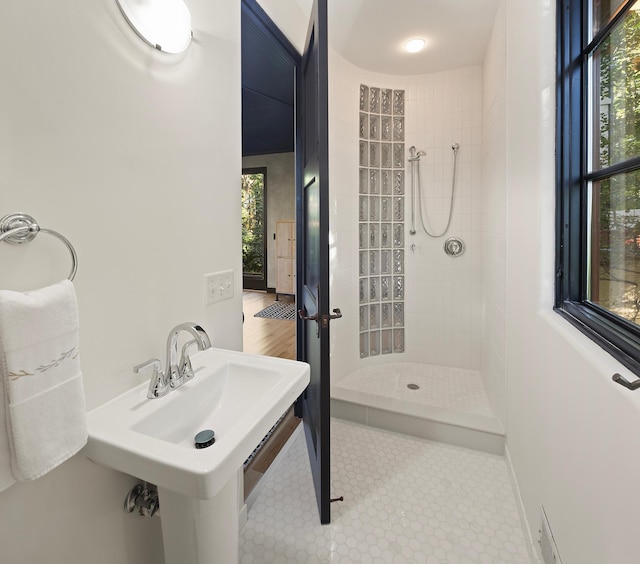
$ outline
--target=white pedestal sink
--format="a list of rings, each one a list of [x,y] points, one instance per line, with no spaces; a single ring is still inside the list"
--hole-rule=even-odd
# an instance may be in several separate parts
[[[196,377],[162,398],[146,399],[148,383],[142,384],[90,412],[88,416],[89,440],[83,452],[90,459],[158,486],[166,564],[230,564],[238,560],[238,518],[237,475],[242,464],[278,419],[309,384],[309,367],[306,363],[217,349],[207,349],[190,357]],[[205,428],[215,431],[216,443],[204,449],[195,449],[194,436]]]

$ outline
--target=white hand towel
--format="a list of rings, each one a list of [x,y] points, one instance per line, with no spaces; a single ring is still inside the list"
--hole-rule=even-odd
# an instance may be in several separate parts
[[[79,331],[77,303],[73,283],[66,281],[32,292],[19,292],[0,290],[0,376],[4,390],[6,433],[10,450],[12,471],[15,478],[20,481],[36,479],[54,468],[79,451],[87,441],[86,413],[79,359]]]

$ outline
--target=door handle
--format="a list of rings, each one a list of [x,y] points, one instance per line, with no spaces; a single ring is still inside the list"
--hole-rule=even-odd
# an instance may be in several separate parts
[[[298,314],[301,319],[306,320],[317,321],[318,319],[318,314],[312,315],[314,316],[309,316],[307,311],[305,307],[303,305],[303,308],[298,311]]]
[[[333,314],[325,314],[320,317],[323,330],[324,329],[328,328],[329,321],[343,317],[340,308],[333,309]],[[314,321],[318,322],[319,318],[318,312],[314,316],[309,316],[307,311],[303,305],[303,308],[298,311],[298,314],[301,319],[310,321]]]

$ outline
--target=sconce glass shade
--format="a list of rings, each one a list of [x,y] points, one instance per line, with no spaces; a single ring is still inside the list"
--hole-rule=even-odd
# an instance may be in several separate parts
[[[180,53],[188,47],[192,37],[190,12],[183,0],[116,0],[118,5],[126,20],[134,30],[146,43],[159,50],[170,53]]]

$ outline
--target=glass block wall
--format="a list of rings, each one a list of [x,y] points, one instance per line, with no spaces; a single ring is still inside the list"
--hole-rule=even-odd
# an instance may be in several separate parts
[[[361,359],[382,354],[403,353],[405,347],[404,324],[404,259],[405,131],[405,90],[394,90],[361,85],[359,108],[359,349]]]

